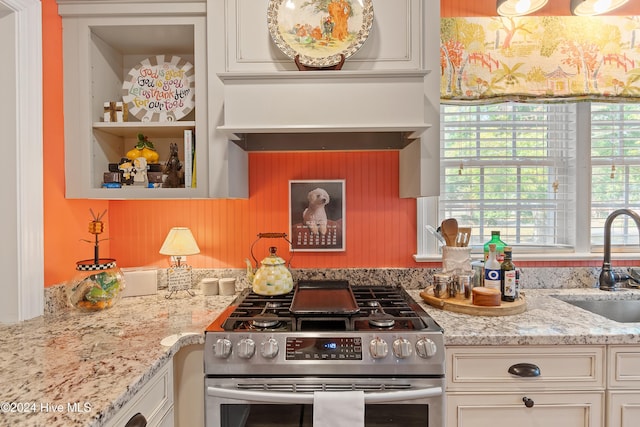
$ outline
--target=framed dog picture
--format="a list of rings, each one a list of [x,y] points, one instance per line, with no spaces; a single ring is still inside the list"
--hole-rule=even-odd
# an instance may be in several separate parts
[[[297,251],[345,251],[345,180],[291,180],[289,196],[290,201],[289,218],[291,242],[291,249]]]

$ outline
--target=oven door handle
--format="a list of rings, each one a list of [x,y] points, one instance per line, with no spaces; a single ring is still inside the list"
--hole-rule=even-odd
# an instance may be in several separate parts
[[[313,393],[303,392],[278,392],[243,390],[238,390],[207,386],[207,396],[236,400],[253,401],[288,404],[313,404],[314,398]],[[385,403],[414,400],[426,398],[442,396],[443,392],[441,387],[426,388],[402,391],[380,392],[365,392],[365,404]]]

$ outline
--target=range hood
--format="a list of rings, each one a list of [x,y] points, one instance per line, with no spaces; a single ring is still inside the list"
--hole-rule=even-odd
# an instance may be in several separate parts
[[[402,149],[421,136],[430,126],[425,120],[425,105],[424,82],[428,71],[416,70],[402,71],[286,71],[263,73],[217,73],[224,86],[224,123],[216,128],[227,134],[228,138],[247,151],[348,150]]]

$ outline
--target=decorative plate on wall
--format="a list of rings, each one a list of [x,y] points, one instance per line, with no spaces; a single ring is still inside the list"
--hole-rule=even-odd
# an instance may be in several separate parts
[[[273,40],[280,50],[293,59],[298,55],[300,63],[313,67],[328,67],[339,63],[343,54],[346,59],[353,55],[367,39],[373,22],[373,9],[372,0],[269,0],[267,19],[268,27]]]
[[[176,121],[182,119],[194,109],[195,101],[194,66],[190,63],[177,56],[165,55],[159,55],[144,59],[129,72],[123,84],[123,101],[128,104],[129,112],[141,121],[150,122]]]

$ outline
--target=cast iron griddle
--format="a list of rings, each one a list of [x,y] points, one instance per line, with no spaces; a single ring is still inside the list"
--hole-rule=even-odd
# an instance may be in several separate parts
[[[349,315],[357,313],[359,309],[348,281],[339,280],[298,281],[290,308],[290,312],[295,315],[319,315],[317,314]]]

